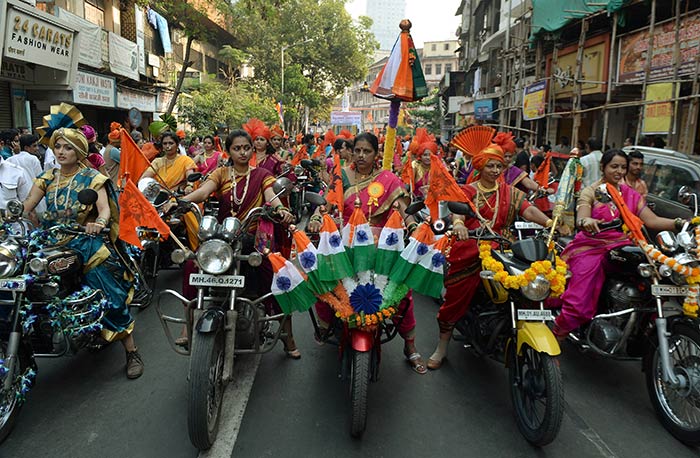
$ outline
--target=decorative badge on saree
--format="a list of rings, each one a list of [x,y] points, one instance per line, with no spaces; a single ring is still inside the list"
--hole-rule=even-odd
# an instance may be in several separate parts
[[[375,181],[374,180],[367,188],[369,198],[367,204],[370,209],[372,205],[379,207],[379,198],[385,193],[385,189],[382,183]]]

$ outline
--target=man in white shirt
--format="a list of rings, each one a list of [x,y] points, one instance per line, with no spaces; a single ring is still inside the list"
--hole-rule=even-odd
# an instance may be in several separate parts
[[[23,202],[27,199],[33,184],[32,178],[27,171],[8,160],[0,161],[0,209],[5,211],[8,200],[17,199]],[[38,213],[42,213],[46,211],[46,206],[43,199],[34,210]]]
[[[580,161],[583,168],[582,186],[587,187],[600,180],[601,176],[600,162],[602,157],[602,142],[594,137],[590,137],[586,144],[586,150],[589,153],[583,157]]]
[[[35,178],[43,172],[42,168],[38,158],[36,157],[38,149],[38,137],[31,134],[20,136],[20,151],[7,159],[7,161],[20,167],[27,171],[31,177]]]

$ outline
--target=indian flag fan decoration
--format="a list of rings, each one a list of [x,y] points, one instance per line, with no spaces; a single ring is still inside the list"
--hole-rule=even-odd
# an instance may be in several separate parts
[[[326,214],[324,216],[319,240],[318,249],[320,279],[323,281],[334,281],[353,276],[354,272],[349,258],[342,243],[342,238],[335,223],[330,215]]]
[[[271,290],[280,307],[285,314],[289,314],[295,311],[299,311],[303,312],[307,310],[316,302],[316,298],[305,279],[293,264],[282,256],[276,253],[270,253],[268,256],[274,272],[272,281]]]
[[[301,269],[307,276],[307,281],[312,291],[316,294],[323,294],[333,290],[336,282],[325,282],[321,280],[319,271],[318,254],[316,247],[311,242],[308,237],[303,231],[296,229],[293,233],[293,240],[296,246],[297,254],[297,260]]]
[[[412,25],[410,20],[404,18],[399,25],[401,32],[396,41],[385,65],[370,88],[370,92],[377,97],[390,100],[389,118],[384,147],[383,168],[391,171],[396,140],[396,128],[398,124],[401,102],[411,102],[420,100],[428,95],[427,87],[421,64],[412,39],[410,33]]]

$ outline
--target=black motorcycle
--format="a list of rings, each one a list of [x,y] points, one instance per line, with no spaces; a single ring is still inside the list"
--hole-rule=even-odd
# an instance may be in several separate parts
[[[99,349],[106,343],[101,336],[101,321],[108,305],[103,292],[84,285],[81,276],[83,265],[79,251],[57,243],[62,237],[84,234],[84,228],[76,225],[57,225],[47,230],[34,228],[29,221],[22,219],[23,205],[18,201],[9,201],[0,233],[0,442],[7,438],[15,423],[20,410],[35,381],[37,370],[35,358],[71,355],[84,348]],[[122,248],[117,247],[109,240],[109,228],[104,228],[102,236],[109,249],[118,254],[122,262],[134,275],[136,288],[133,305],[142,308],[150,301],[152,293],[140,279],[138,269]],[[97,199],[97,193],[91,189],[79,192],[79,201],[84,205],[92,205]]]

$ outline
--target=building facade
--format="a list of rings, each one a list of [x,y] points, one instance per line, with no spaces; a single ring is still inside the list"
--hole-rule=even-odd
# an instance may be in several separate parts
[[[457,52],[459,45],[458,40],[447,40],[445,41],[439,41],[425,42],[423,49],[418,51],[426,81],[429,91],[439,86],[440,82],[446,74],[458,70],[459,62]]]
[[[366,15],[373,19],[371,30],[379,42],[381,50],[391,50],[395,42],[400,31],[398,25],[405,16],[406,0],[371,0],[367,2]]]

